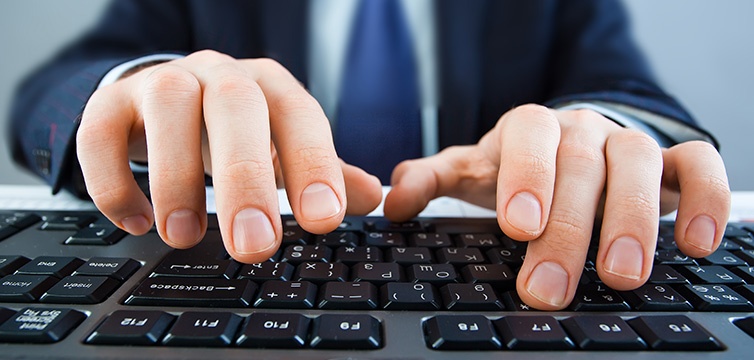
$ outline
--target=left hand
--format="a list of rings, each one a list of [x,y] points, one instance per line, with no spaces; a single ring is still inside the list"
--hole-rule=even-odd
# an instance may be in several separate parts
[[[681,251],[694,258],[710,255],[721,242],[730,209],[730,191],[722,159],[712,145],[702,142],[690,142],[663,149],[647,134],[624,128],[591,110],[558,111],[535,105],[523,105],[504,114],[495,127],[475,145],[450,147],[431,157],[403,162],[397,166],[392,175],[392,190],[386,198],[385,213],[393,221],[403,221],[415,216],[435,197],[451,196],[483,206],[496,209],[498,222],[504,233],[515,240],[530,241],[517,281],[518,294],[524,302],[538,309],[555,310],[565,308],[573,299],[585,261],[595,219],[599,217],[603,219],[596,264],[597,272],[604,283],[615,290],[630,290],[640,286],[649,278],[654,258],[660,214],[678,209],[675,231],[676,241]]]

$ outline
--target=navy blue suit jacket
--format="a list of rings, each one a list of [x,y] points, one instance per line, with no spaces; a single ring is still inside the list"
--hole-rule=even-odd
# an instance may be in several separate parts
[[[690,124],[694,122],[679,104],[656,87],[645,62],[630,38],[624,11],[615,0],[537,0],[515,1],[485,0],[437,0],[435,7],[440,93],[439,124],[439,147],[473,143],[494,126],[499,117],[513,106],[528,103],[555,105],[573,101],[599,100],[625,104]],[[79,168],[75,160],[75,131],[86,101],[104,74],[118,64],[146,54],[166,52],[188,53],[203,49],[213,49],[238,58],[270,57],[280,62],[305,84],[307,79],[307,0],[186,0],[116,0],[95,28],[26,80],[19,89],[12,113],[11,136],[14,158],[57,189],[66,187],[80,194],[84,192]]]

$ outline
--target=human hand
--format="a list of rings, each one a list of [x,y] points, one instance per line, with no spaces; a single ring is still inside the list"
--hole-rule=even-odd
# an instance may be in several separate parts
[[[535,105],[526,105],[514,109],[503,115],[496,126],[475,145],[451,147],[432,157],[404,162],[398,165],[392,175],[392,190],[386,198],[385,213],[393,221],[403,221],[416,215],[436,196],[450,196],[495,209],[500,227],[512,239],[529,242],[525,259],[517,279],[517,291],[523,301],[536,308],[546,310],[563,309],[573,299],[585,261],[595,217],[603,217],[596,267],[601,280],[615,290],[630,290],[641,286],[650,275],[657,238],[659,214],[678,209],[674,238],[682,252],[694,258],[710,255],[721,242],[730,209],[730,192],[722,159],[711,144],[690,141],[663,150],[646,134],[622,127],[590,110],[558,111]]]
[[[225,247],[233,258],[246,263],[262,262],[273,255],[280,243],[282,231],[277,201],[276,184],[284,183],[293,212],[299,224],[308,232],[323,233],[334,230],[341,222],[345,213],[367,213],[379,204],[382,196],[379,180],[359,169],[339,161],[335,152],[328,121],[318,104],[283,66],[269,59],[238,60],[213,51],[201,51],[180,59],[147,68],[96,91],[86,105],[77,135],[77,154],[89,194],[100,211],[119,227],[133,234],[145,234],[155,221],[160,237],[169,245],[178,248],[190,248],[203,238],[207,226],[204,185],[204,173],[212,174],[216,195],[217,214]],[[129,166],[129,160],[148,162],[153,209],[136,184]]]

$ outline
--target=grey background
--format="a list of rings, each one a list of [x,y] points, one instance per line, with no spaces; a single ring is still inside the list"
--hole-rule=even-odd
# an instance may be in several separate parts
[[[662,85],[685,105],[703,126],[717,136],[722,145],[722,154],[725,160],[732,190],[754,190],[754,164],[751,144],[754,143],[754,92],[751,87],[754,82],[754,42],[751,38],[754,32],[750,17],[754,10],[754,1],[746,0],[711,1],[707,0],[627,0],[626,5],[632,16],[637,39],[647,54]],[[21,0],[0,2],[0,109],[3,122],[7,121],[13,89],[21,78],[62,46],[94,23],[106,4],[104,0]],[[22,171],[11,162],[6,146],[0,146],[0,184],[41,184],[39,180]],[[6,143],[5,125],[0,130],[0,139]]]

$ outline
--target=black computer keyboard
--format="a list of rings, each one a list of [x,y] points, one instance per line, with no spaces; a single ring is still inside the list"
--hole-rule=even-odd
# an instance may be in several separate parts
[[[96,212],[0,212],[0,357],[59,358],[370,358],[374,359],[541,358],[553,356],[553,351],[579,358],[657,358],[671,356],[751,359],[754,337],[754,224],[729,224],[721,248],[708,258],[692,259],[679,252],[674,243],[672,223],[661,223],[653,273],[648,283],[635,291],[617,292],[601,283],[594,268],[595,248],[590,251],[575,299],[565,311],[538,312],[521,302],[515,291],[515,277],[525,255],[526,245],[503,236],[493,219],[421,219],[397,225],[380,218],[347,218],[336,232],[317,236],[303,231],[291,217],[284,217],[284,239],[280,250],[268,262],[244,265],[229,258],[222,245],[216,219],[212,214],[206,239],[190,250],[175,250],[165,246],[154,231],[138,237],[125,234]]]

